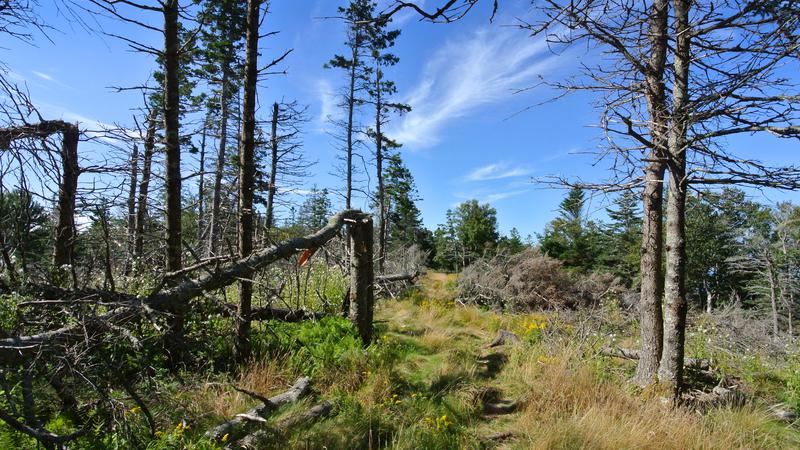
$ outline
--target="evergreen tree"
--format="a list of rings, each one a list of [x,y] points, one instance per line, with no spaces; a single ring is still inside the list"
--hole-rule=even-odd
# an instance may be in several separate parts
[[[606,209],[610,222],[602,228],[601,245],[599,249],[598,263],[606,270],[621,278],[626,285],[631,286],[638,275],[640,264],[640,252],[642,229],[642,220],[639,206],[641,202],[638,193],[633,191],[625,191],[615,199],[613,207]]]
[[[549,256],[563,260],[566,266],[587,269],[592,269],[594,262],[594,252],[599,232],[594,224],[585,220],[584,214],[585,195],[583,189],[575,187],[571,190],[559,206],[560,215],[546,226],[543,234],[539,235],[539,244],[542,251]]]
[[[332,207],[329,197],[329,193],[327,189],[318,190],[315,186],[301,206],[295,223],[306,230],[318,230],[326,225],[332,213]]]
[[[418,199],[416,188],[412,174],[404,164],[401,157],[397,152],[388,156],[387,165],[384,170],[386,202],[386,215],[388,242],[388,247],[406,247],[419,242],[420,233],[423,228],[421,218],[421,213],[416,204]]]

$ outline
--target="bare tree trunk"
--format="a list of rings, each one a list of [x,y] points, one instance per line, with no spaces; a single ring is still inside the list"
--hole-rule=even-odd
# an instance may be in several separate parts
[[[164,121],[166,164],[165,184],[166,188],[166,271],[171,272],[180,270],[182,250],[181,245],[181,179],[180,128],[179,117],[180,113],[179,76],[178,0],[168,0],[163,3],[164,19],[165,52],[164,59],[165,82],[164,93]]]
[[[207,133],[210,119],[210,115],[208,113],[203,125],[201,140],[201,144],[199,152],[199,172],[198,195],[198,205],[197,234],[198,244],[202,245],[203,239],[205,232],[205,211],[204,207],[205,197],[205,162]]]
[[[149,190],[149,185],[151,176],[152,160],[155,149],[155,142],[158,113],[155,108],[149,112],[147,132],[145,136],[141,178],[138,195],[138,207],[136,215],[135,235],[134,244],[134,267],[138,270],[140,264],[140,260],[143,256],[145,223],[147,219],[147,213]]]
[[[104,242],[104,289],[112,291],[116,291],[113,275],[113,268],[111,252],[111,241],[108,217],[108,212],[106,207],[100,207],[97,211],[98,216],[102,230]]]
[[[182,265],[181,182],[180,126],[179,65],[179,9],[178,0],[167,0],[162,3],[164,18],[164,70],[165,74],[164,101],[164,119],[166,166],[165,184],[166,188],[166,272],[171,273],[180,270]],[[174,369],[182,359],[183,349],[184,305],[178,305],[172,311],[172,318],[166,338],[166,342],[170,364]]]
[[[374,296],[373,242],[373,225],[372,218],[365,214],[349,226],[349,232],[351,244],[351,260],[350,317],[357,329],[364,345],[368,345],[372,340],[373,329],[372,331]]]
[[[691,0],[673,0],[676,43],[675,47],[674,66],[675,79],[673,87],[673,118],[671,126],[668,163],[669,173],[669,183],[667,217],[665,295],[664,346],[659,371],[659,381],[672,389],[676,398],[682,387],[685,334],[687,307],[685,287],[686,263],[685,211],[687,186],[686,175],[686,159],[687,143],[686,136],[689,118],[688,111],[688,81],[690,62],[690,45],[689,12]]]
[[[379,66],[376,63],[376,87],[375,85],[376,98],[376,167],[379,214],[378,255],[378,267],[379,273],[383,273],[385,264],[386,254],[386,235],[387,231],[386,218],[386,204],[383,173],[383,137],[381,129],[382,123],[382,109],[383,107],[381,95],[381,77],[382,73]]]
[[[208,252],[209,256],[215,256],[218,251],[218,247],[220,236],[221,212],[222,180],[224,172],[227,141],[229,113],[230,79],[230,69],[227,66],[223,68],[220,90],[220,130],[214,181],[210,227]]]
[[[62,174],[57,205],[58,215],[55,231],[55,237],[53,259],[55,270],[63,275],[62,268],[66,266],[73,267],[73,252],[75,237],[75,223],[74,219],[78,179],[80,171],[78,164],[78,154],[79,132],[77,125],[71,124],[65,124],[62,133],[62,147],[61,152]],[[73,285],[77,285],[74,268],[71,268]]]
[[[260,8],[261,0],[248,0],[245,73],[243,106],[242,110],[243,118],[240,146],[239,198],[239,258],[246,258],[253,252],[253,207],[255,164],[254,160],[255,134],[256,87],[258,78],[258,49]],[[250,341],[251,321],[252,281],[243,278],[240,282],[238,317],[236,343],[236,359],[241,362],[249,358],[251,351]]]
[[[277,180],[278,158],[278,125],[280,106],[276,101],[273,105],[273,110],[271,126],[271,158],[270,173],[266,211],[265,227],[271,229],[274,225],[274,201],[277,187],[276,184]]]
[[[136,191],[138,179],[138,168],[139,152],[138,145],[134,144],[132,149],[130,161],[131,166],[130,171],[130,177],[129,190],[127,202],[127,252],[124,270],[125,277],[130,274],[133,263],[135,244],[136,208]]]
[[[356,70],[358,63],[358,36],[352,46],[352,55],[350,75],[348,95],[347,99],[348,105],[348,110],[346,136],[346,185],[345,208],[350,209],[352,204],[353,154],[354,113],[356,100],[355,99],[356,75]]]
[[[650,122],[650,134],[654,146],[649,155],[649,161],[645,170],[645,185],[643,195],[643,209],[642,240],[640,266],[641,280],[639,309],[641,334],[641,354],[633,380],[637,385],[644,386],[651,384],[657,379],[658,368],[662,352],[663,325],[662,310],[663,278],[661,258],[662,254],[663,182],[665,169],[664,154],[666,150],[667,118],[664,77],[667,51],[668,11],[669,0],[656,0],[653,4],[650,19],[650,30],[651,58],[647,63],[648,72],[646,76],[646,97]]]
[[[764,251],[767,253],[765,259],[767,267],[769,285],[770,289],[770,301],[773,326],[773,339],[777,341],[779,332],[779,322],[777,304],[777,289],[776,270],[775,265],[772,259],[768,254],[769,250],[768,249]]]

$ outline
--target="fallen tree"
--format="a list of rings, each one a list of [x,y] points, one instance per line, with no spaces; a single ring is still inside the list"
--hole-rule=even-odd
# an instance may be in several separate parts
[[[602,347],[599,352],[601,355],[632,360],[637,360],[640,358],[640,354],[639,350],[617,347]],[[684,366],[704,371],[710,370],[711,364],[709,360],[696,358],[684,358]]]
[[[102,314],[84,316],[78,322],[56,329],[32,335],[0,339],[0,365],[9,365],[21,363],[48,349],[51,345],[59,343],[65,344],[77,340],[83,341],[90,340],[93,334],[122,326],[139,317],[147,317],[156,312],[166,312],[185,310],[191,306],[192,300],[208,292],[224,288],[240,279],[281,259],[286,259],[301,251],[318,248],[334,238],[345,224],[356,226],[364,222],[368,215],[357,210],[345,210],[333,216],[325,227],[307,236],[290,239],[279,244],[254,252],[246,258],[220,265],[213,269],[205,268],[206,273],[195,279],[188,278],[176,285],[142,297],[124,293],[96,290],[71,291],[52,286],[38,286],[39,291],[67,301],[89,296],[107,302],[108,311]],[[361,331],[371,327],[371,295],[369,299],[351,302],[350,315]],[[296,320],[307,317],[309,313],[267,308],[255,312],[259,320],[285,318]],[[360,289],[352,289],[352,298],[371,293],[374,284],[370,279],[371,269],[368,274],[363,274],[359,282]],[[366,314],[358,314],[365,306],[370,312]]]
[[[206,434],[216,441],[220,442],[224,440],[229,440],[233,441],[249,434],[257,428],[259,424],[265,422],[268,415],[284,405],[298,401],[304,395],[309,391],[309,377],[301,377],[293,384],[290,389],[285,392],[267,399],[263,404],[248,411],[246,413],[238,414],[232,419],[212,429]]]
[[[265,448],[271,444],[282,442],[283,437],[293,428],[300,425],[317,420],[328,415],[333,409],[334,404],[330,401],[324,401],[302,412],[296,413],[278,421],[272,426],[256,431],[233,443],[227,446],[225,450],[242,449],[256,449]]]

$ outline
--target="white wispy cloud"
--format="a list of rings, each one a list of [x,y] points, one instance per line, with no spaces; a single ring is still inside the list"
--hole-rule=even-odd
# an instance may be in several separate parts
[[[443,128],[452,121],[474,113],[480,108],[504,100],[510,100],[514,90],[533,86],[537,81],[538,77],[555,68],[563,59],[549,51],[544,38],[532,38],[514,28],[486,27],[481,28],[462,39],[449,42],[436,51],[423,69],[421,79],[405,101],[414,109],[402,118],[391,134],[394,138],[408,146],[421,148],[436,144]]]
[[[524,167],[512,167],[509,163],[501,162],[486,165],[475,169],[468,173],[464,178],[467,181],[483,181],[496,180],[524,176],[531,174],[534,170]]]
[[[38,77],[47,81],[52,81],[54,80],[53,76],[50,75],[40,71],[32,70],[31,72]]]
[[[337,106],[337,96],[336,91],[331,82],[322,78],[317,80],[315,86],[316,94],[319,100],[320,110],[318,119],[319,131],[325,131],[330,121],[338,118],[342,114]]]
[[[494,203],[503,200],[521,195],[529,192],[529,189],[512,189],[510,190],[505,190],[493,192],[471,192],[467,194],[463,193],[457,193],[453,195],[463,201],[475,199],[480,203]],[[456,206],[462,201],[458,201],[451,206]]]

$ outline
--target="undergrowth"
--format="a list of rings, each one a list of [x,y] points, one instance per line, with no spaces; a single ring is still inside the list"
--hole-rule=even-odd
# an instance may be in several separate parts
[[[276,412],[273,421],[325,399],[334,401],[335,409],[326,419],[297,429],[274,447],[282,449],[465,449],[497,446],[516,449],[631,448],[677,449],[800,448],[800,435],[795,425],[775,422],[766,408],[779,400],[794,408],[800,408],[800,357],[794,355],[780,364],[774,356],[757,354],[717,356],[724,369],[717,375],[736,379],[750,395],[744,405],[715,407],[701,413],[688,408],[669,408],[656,396],[635,390],[626,382],[633,370],[633,362],[600,356],[596,350],[611,343],[635,345],[636,327],[624,319],[614,302],[586,312],[503,314],[454,304],[454,277],[433,273],[401,301],[380,301],[376,313],[376,342],[364,349],[348,319],[333,316],[316,322],[294,323],[267,322],[254,327],[255,360],[235,375],[217,369],[175,377],[164,374],[154,377],[148,386],[139,386],[155,419],[157,432],[152,437],[142,410],[122,394],[119,400],[125,406],[113,433],[88,433],[69,448],[211,449],[220,447],[202,436],[207,429],[257,404],[244,390],[270,395],[285,390],[298,376],[311,376],[313,393],[307,399]],[[31,441],[1,425],[0,448],[36,448]],[[519,408],[513,414],[491,417],[483,412],[486,401],[517,401]],[[708,332],[696,329],[689,339],[689,356],[707,357]],[[520,336],[520,344],[492,349],[482,348],[503,328]],[[514,437],[499,444],[486,441],[487,435],[512,430]],[[54,431],[71,429],[68,419],[59,416],[47,426]]]

